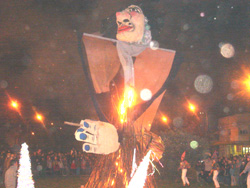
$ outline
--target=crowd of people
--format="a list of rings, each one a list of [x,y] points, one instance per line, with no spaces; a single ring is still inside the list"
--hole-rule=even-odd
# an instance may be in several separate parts
[[[247,187],[248,183],[250,187],[250,177],[247,182],[248,171],[250,171],[250,154],[245,156],[233,156],[229,158],[225,157],[212,158],[211,156],[208,156],[204,159],[198,161],[194,167],[196,172],[196,181],[201,182],[214,183],[215,188],[219,188],[222,184],[226,186],[237,186],[242,188]],[[82,152],[82,151],[77,152],[74,148],[70,151],[65,153],[49,151],[50,152],[43,152],[39,150],[30,153],[30,157],[33,176],[35,177],[39,177],[48,175],[51,176],[86,175],[90,174],[94,166],[95,156],[90,155]],[[0,153],[0,172],[6,185],[7,182],[11,183],[15,178],[16,174],[12,172],[17,170],[19,155],[18,153],[12,153],[8,151],[6,152],[4,151]],[[190,184],[188,179],[186,175],[188,170],[192,166],[182,157],[179,169],[182,169],[182,181],[184,186]]]
[[[59,176],[78,175],[89,175],[92,170],[93,164],[95,160],[94,156],[84,153],[81,151],[77,152],[74,148],[70,151],[65,153],[49,151],[50,152],[42,152],[40,149],[34,152],[30,152],[30,157],[32,172],[35,178],[48,175],[51,176],[55,175]],[[10,177],[15,178],[16,175],[12,173],[10,176],[7,171],[13,168],[13,165],[17,164],[19,160],[19,153],[12,153],[8,151],[6,152],[4,151],[0,153],[0,172],[3,178],[5,185]]]
[[[226,186],[231,186],[246,187],[247,183],[247,179],[248,171],[246,168],[247,163],[250,161],[250,156],[248,155],[243,157],[241,156],[233,156],[229,158],[225,157],[215,158],[208,157],[205,159],[197,162],[195,166],[196,174],[196,178],[197,182],[205,181],[206,182],[213,182],[216,188],[219,188],[221,184],[225,185]]]

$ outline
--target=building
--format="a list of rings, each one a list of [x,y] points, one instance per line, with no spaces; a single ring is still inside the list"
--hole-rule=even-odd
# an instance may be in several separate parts
[[[219,153],[220,156],[225,156],[227,157],[231,155],[243,155],[249,153],[250,153],[250,113],[247,113],[243,114],[238,114],[231,116],[220,118],[218,121],[218,130],[217,134],[218,136],[218,140],[213,141],[211,145],[213,146],[217,146]]]

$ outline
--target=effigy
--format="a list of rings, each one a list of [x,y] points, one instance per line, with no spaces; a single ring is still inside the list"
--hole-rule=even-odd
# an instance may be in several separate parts
[[[150,131],[152,123],[166,89],[165,84],[171,70],[176,51],[158,48],[151,36],[150,26],[148,25],[148,21],[140,7],[132,5],[122,11],[116,13],[117,32],[116,36],[117,40],[91,34],[83,33],[82,40],[88,65],[83,68],[90,70],[84,72],[89,75],[92,86],[96,94],[101,93],[110,92],[112,111],[112,117],[99,116],[99,120],[92,120],[88,119],[82,120],[79,124],[75,123],[65,122],[67,124],[75,125],[79,126],[75,133],[75,138],[79,141],[83,142],[83,151],[89,153],[93,153],[101,156],[93,169],[85,188],[133,187],[138,188],[143,187],[154,188],[155,184],[153,173],[154,169],[153,161],[159,162],[164,151],[164,145],[161,137],[155,134]],[[123,84],[118,85],[114,79],[118,74],[122,75]]]

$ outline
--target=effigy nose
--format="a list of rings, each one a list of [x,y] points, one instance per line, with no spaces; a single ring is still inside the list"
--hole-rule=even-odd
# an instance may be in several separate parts
[[[130,18],[130,14],[128,12],[124,11],[120,12],[116,12],[116,17],[117,21],[122,22],[128,22]]]

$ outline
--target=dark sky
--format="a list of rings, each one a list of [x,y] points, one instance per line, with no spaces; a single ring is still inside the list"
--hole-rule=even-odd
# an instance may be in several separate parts
[[[233,81],[241,78],[244,73],[243,69],[250,69],[249,57],[250,31],[249,27],[250,19],[250,11],[249,0],[207,0],[203,1],[193,0],[145,0],[141,1],[93,0],[26,0],[22,1],[14,0],[0,1],[0,80],[1,84],[0,93],[0,125],[2,126],[9,122],[15,124],[13,111],[9,110],[7,93],[13,98],[18,100],[21,104],[22,118],[32,122],[34,111],[44,114],[46,118],[46,125],[55,122],[60,126],[64,120],[77,122],[82,119],[94,117],[95,113],[88,91],[77,48],[77,42],[76,31],[91,33],[103,31],[108,36],[113,37],[116,27],[114,16],[115,12],[125,8],[131,4],[136,4],[141,6],[149,20],[154,40],[158,41],[161,47],[175,50],[183,56],[182,64],[176,77],[170,85],[161,105],[157,119],[161,113],[168,115],[172,120],[177,117],[184,118],[187,114],[185,106],[187,100],[195,101],[199,106],[199,110],[206,111],[217,117],[238,113],[244,113],[249,111],[249,98],[239,94],[240,87],[232,87]],[[211,76],[213,83],[213,89],[208,93],[203,94],[194,89],[194,81],[201,73]],[[220,48],[224,43],[229,43],[234,47],[235,55],[230,58],[226,58],[221,55]],[[108,18],[109,22],[102,27],[102,23]]]

